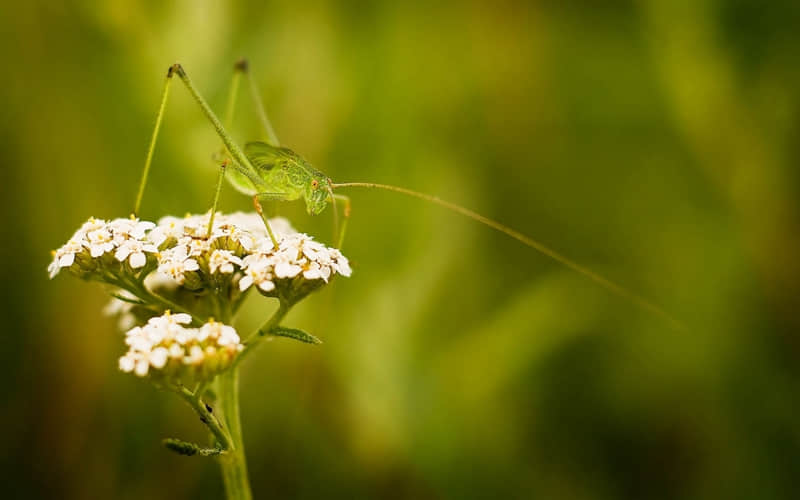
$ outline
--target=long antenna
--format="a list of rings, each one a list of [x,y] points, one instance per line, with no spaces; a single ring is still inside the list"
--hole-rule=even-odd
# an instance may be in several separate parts
[[[434,203],[479,222],[511,237],[599,284],[608,290],[634,303],[641,308],[661,317],[666,320],[675,328],[679,330],[685,330],[685,325],[658,306],[642,296],[625,288],[533,239],[509,227],[466,208],[431,195],[396,186],[374,183],[356,182],[348,183],[332,183],[332,188],[353,187],[376,188],[395,192]]]

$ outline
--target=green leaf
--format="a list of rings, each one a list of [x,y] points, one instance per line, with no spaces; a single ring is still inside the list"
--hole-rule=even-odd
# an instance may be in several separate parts
[[[198,454],[202,456],[213,456],[221,454],[223,450],[216,448],[203,448],[195,444],[174,438],[167,438],[162,441],[165,447],[170,450],[181,455],[188,456],[193,456]]]
[[[291,338],[303,342],[313,344],[321,344],[322,342],[320,339],[310,334],[299,329],[288,328],[286,327],[277,326],[269,331],[268,335],[274,336]]]

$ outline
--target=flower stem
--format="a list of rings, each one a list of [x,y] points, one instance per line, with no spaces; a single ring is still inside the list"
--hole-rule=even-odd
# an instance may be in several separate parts
[[[249,483],[246,462],[239,411],[238,376],[238,367],[233,367],[219,376],[217,382],[217,393],[219,401],[232,443],[231,449],[219,458],[226,494],[227,500],[252,500],[252,495]]]
[[[220,424],[217,418],[200,398],[200,393],[194,393],[183,387],[179,387],[174,389],[195,411],[203,423],[207,426],[218,442],[220,447],[224,451],[230,450],[233,446],[231,437]]]
[[[238,356],[233,365],[228,370],[217,377],[216,384],[216,390],[219,403],[232,445],[228,452],[219,457],[226,493],[226,498],[230,500],[253,499],[249,484],[241,425],[239,407],[238,378],[238,362],[273,328],[278,325],[288,312],[291,307],[291,303],[281,300],[278,309],[268,321],[255,333],[248,340],[245,350]]]

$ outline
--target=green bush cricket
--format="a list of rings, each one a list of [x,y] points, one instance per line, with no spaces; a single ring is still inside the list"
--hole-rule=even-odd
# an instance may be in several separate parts
[[[341,248],[351,210],[349,198],[333,191],[340,188],[358,187],[388,190],[433,203],[481,223],[514,239],[588,278],[610,291],[632,302],[641,308],[661,317],[678,330],[685,328],[683,324],[655,303],[557,252],[549,247],[509,227],[466,208],[431,195],[396,186],[367,182],[336,183],[292,150],[281,146],[262,104],[246,59],[236,63],[225,115],[227,125],[231,122],[241,74],[247,78],[260,120],[267,134],[268,142],[250,142],[242,149],[235,142],[205,100],[199,93],[182,66],[176,63],[169,67],[156,122],[147,155],[133,213],[138,214],[169,92],[170,84],[175,75],[180,79],[215,129],[224,146],[222,161],[209,221],[210,233],[223,181],[226,177],[233,187],[244,194],[252,197],[256,211],[260,214],[273,244],[277,249],[278,243],[261,206],[261,200],[282,201],[304,200],[308,214],[315,215],[321,213],[329,203],[333,204],[335,224],[338,228],[336,246]],[[343,202],[343,222],[339,224],[336,200]],[[232,167],[226,175],[227,166]]]

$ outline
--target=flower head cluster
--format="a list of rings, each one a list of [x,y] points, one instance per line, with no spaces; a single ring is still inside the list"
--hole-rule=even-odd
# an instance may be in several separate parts
[[[258,249],[251,252],[242,259],[242,266],[245,276],[239,282],[239,288],[243,291],[255,285],[262,293],[269,295],[287,296],[287,294],[302,294],[326,283],[335,273],[350,277],[351,271],[348,261],[338,249],[327,247],[315,241],[307,235],[300,233],[294,233],[281,239],[277,249],[267,240],[262,242]]]
[[[285,219],[272,219],[270,223],[280,242],[277,250],[265,231],[263,223],[256,214],[235,214],[217,216],[210,235],[207,229],[208,220],[206,216],[189,216],[183,219],[170,217],[162,219],[150,234],[151,241],[160,247],[158,272],[170,277],[178,284],[188,289],[195,290],[211,285],[218,288],[227,284],[238,284],[238,291],[243,292],[254,286],[263,294],[296,300],[327,282],[335,273],[350,277],[351,269],[347,259],[338,250],[314,241],[310,236],[296,232]]]
[[[151,222],[141,221],[133,217],[128,219],[120,218],[109,221],[91,218],[78,229],[64,246],[53,252],[53,260],[47,268],[51,278],[58,274],[62,268],[67,268],[79,275],[84,276],[98,270],[101,266],[110,267],[128,266],[132,271],[146,266],[149,258],[157,252],[157,247],[146,236],[146,232],[154,228],[155,224]]]
[[[350,276],[351,270],[348,261],[338,250],[314,241],[310,236],[296,232],[284,218],[272,218],[270,224],[279,241],[279,247],[275,248],[265,229],[263,222],[258,215],[237,212],[230,214],[217,214],[212,229],[208,230],[208,214],[161,218],[157,224],[136,219],[116,219],[109,222],[91,217],[64,246],[54,252],[54,258],[48,269],[52,278],[64,267],[81,277],[114,283],[113,278],[141,271],[147,278],[146,284],[155,280],[162,284],[169,282],[186,290],[199,291],[204,289],[246,291],[253,287],[263,294],[296,300],[327,282],[335,274]]]
[[[210,234],[208,230],[208,215],[190,215],[183,218],[168,217],[162,218],[150,234],[151,241],[162,249],[159,255],[158,272],[173,279],[175,283],[191,289],[199,289],[212,278],[219,282],[222,274],[230,276],[242,266],[241,256],[259,246],[262,241],[268,239],[264,224],[256,214],[234,213],[229,215],[217,214]],[[271,219],[270,224],[280,236],[296,232],[284,218]]]
[[[130,350],[118,361],[121,370],[156,380],[208,380],[229,366],[242,347],[238,336],[232,327],[211,320],[199,328],[189,328],[192,318],[232,317],[249,291],[254,289],[263,295],[278,298],[289,307],[328,282],[337,274],[348,276],[352,273],[348,260],[338,249],[328,247],[293,229],[285,219],[270,219],[270,225],[277,237],[277,246],[270,238],[260,217],[255,214],[234,213],[226,215],[218,213],[209,231],[209,214],[162,218],[157,224],[132,218],[107,221],[91,218],[56,252],[48,269],[51,277],[66,269],[79,277],[108,283],[119,289],[106,312],[118,317],[122,329],[129,329],[125,338]],[[177,314],[161,314],[168,309],[181,312]]]
[[[129,347],[128,352],[119,359],[119,368],[125,372],[131,372],[141,377],[149,376],[160,379],[166,378],[174,382],[183,382],[208,380],[228,367],[236,356],[243,348],[239,336],[234,328],[212,320],[198,328],[186,327],[192,320],[188,314],[172,314],[168,312],[163,315],[151,318],[144,326],[131,329],[126,334],[126,343]]]

